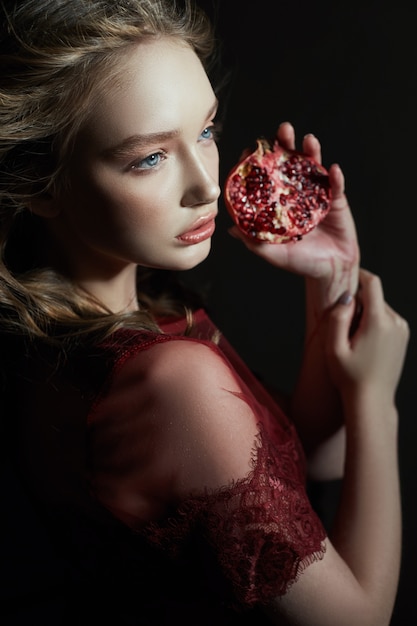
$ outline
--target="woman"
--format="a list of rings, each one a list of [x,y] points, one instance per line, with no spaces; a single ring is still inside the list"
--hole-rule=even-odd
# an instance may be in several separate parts
[[[325,221],[299,243],[282,245],[244,243],[272,264],[305,275],[307,309],[306,348],[299,380],[286,415],[215,329],[206,314],[186,294],[165,284],[164,275],[193,268],[208,256],[218,210],[219,189],[215,118],[219,99],[209,79],[214,37],[205,17],[190,4],[165,1],[29,0],[3,3],[1,103],[1,316],[2,372],[8,407],[5,424],[9,457],[40,516],[62,563],[63,623],[166,624],[176,620],[186,624],[276,623],[329,626],[389,624],[396,591],[400,556],[400,511],[396,447],[397,413],[394,399],[408,338],[407,323],[384,302],[380,279],[358,268],[359,252],[340,167],[330,167],[332,207]],[[343,489],[334,526],[328,536],[306,495],[304,450],[323,476],[333,470],[334,446],[342,445],[346,428],[346,458]],[[278,142],[294,147],[294,128],[286,122],[278,129]],[[320,160],[320,143],[310,134],[303,140],[303,151]],[[359,321],[354,318],[359,304],[363,311]]]

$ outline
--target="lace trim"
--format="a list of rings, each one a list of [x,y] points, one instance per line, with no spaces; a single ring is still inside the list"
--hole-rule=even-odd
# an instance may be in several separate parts
[[[249,607],[270,602],[275,596],[285,594],[306,567],[324,556],[326,531],[312,508],[305,491],[305,460],[302,448],[292,426],[272,421],[267,424],[260,423],[258,436],[254,446],[251,471],[247,476],[227,486],[191,496],[177,506],[169,517],[142,526],[139,520],[132,520],[129,526],[151,544],[173,559],[182,559],[192,543],[198,543],[202,536],[214,553],[225,580],[229,581],[240,606]],[[103,346],[117,360],[106,382],[90,411],[89,421],[94,420],[95,409],[111,383],[116,372],[129,357],[153,344],[171,340],[173,336],[144,333],[117,332],[117,337]],[[214,350],[218,350],[217,346],[198,339],[199,343],[206,343]],[[178,336],[189,341],[194,339]]]
[[[246,477],[230,486],[192,496],[182,503],[168,519],[152,523],[136,530],[153,544],[168,553],[173,558],[179,558],[186,543],[195,533],[201,533],[214,550],[224,575],[231,584],[240,604],[250,607],[258,603],[266,604],[276,596],[285,594],[307,566],[313,562],[323,558],[325,551],[324,541],[326,534],[306,495],[304,483],[300,478],[298,445],[296,440],[290,440],[281,445],[271,444],[268,437],[261,425],[254,453],[251,473]]]

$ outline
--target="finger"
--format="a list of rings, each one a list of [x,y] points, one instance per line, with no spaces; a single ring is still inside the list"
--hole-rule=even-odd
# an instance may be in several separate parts
[[[291,150],[295,149],[295,133],[294,128],[291,123],[287,122],[282,122],[277,131],[276,136],[279,144],[283,147]]]
[[[227,230],[232,237],[241,241],[249,251],[259,256],[268,262],[277,267],[284,269],[288,267],[289,259],[289,245],[274,244],[260,241],[252,237],[248,237],[235,226]]]
[[[358,296],[362,304],[363,310],[363,316],[364,322],[368,322],[370,318],[372,318],[385,312],[386,308],[382,283],[378,276],[365,269],[361,268],[359,275],[359,287]]]
[[[345,181],[343,173],[339,165],[337,164],[332,164],[329,169],[329,180],[332,192],[333,203],[346,202],[345,191]]]
[[[322,161],[321,146],[319,141],[316,136],[310,133],[305,136],[303,140],[302,151],[313,158],[319,163],[323,162]]]
[[[326,345],[328,353],[341,355],[349,349],[350,343],[349,338],[350,330],[355,310],[355,299],[347,292],[341,296],[337,302],[328,313],[328,319],[326,341]]]

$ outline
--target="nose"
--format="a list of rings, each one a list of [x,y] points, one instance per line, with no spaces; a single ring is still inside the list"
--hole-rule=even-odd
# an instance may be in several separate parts
[[[188,159],[184,165],[184,188],[181,205],[185,207],[196,207],[214,203],[219,198],[221,191],[218,182],[218,157],[207,162],[197,155],[193,155]]]

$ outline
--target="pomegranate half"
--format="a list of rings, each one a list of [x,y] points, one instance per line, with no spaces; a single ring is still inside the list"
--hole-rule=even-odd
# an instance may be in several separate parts
[[[234,222],[245,235],[261,241],[273,243],[285,243],[299,240],[321,222],[330,209],[331,194],[327,170],[311,157],[296,151],[284,149],[276,142],[271,145],[266,139],[258,139],[256,150],[241,160],[232,170],[226,178],[224,193],[226,207]]]

